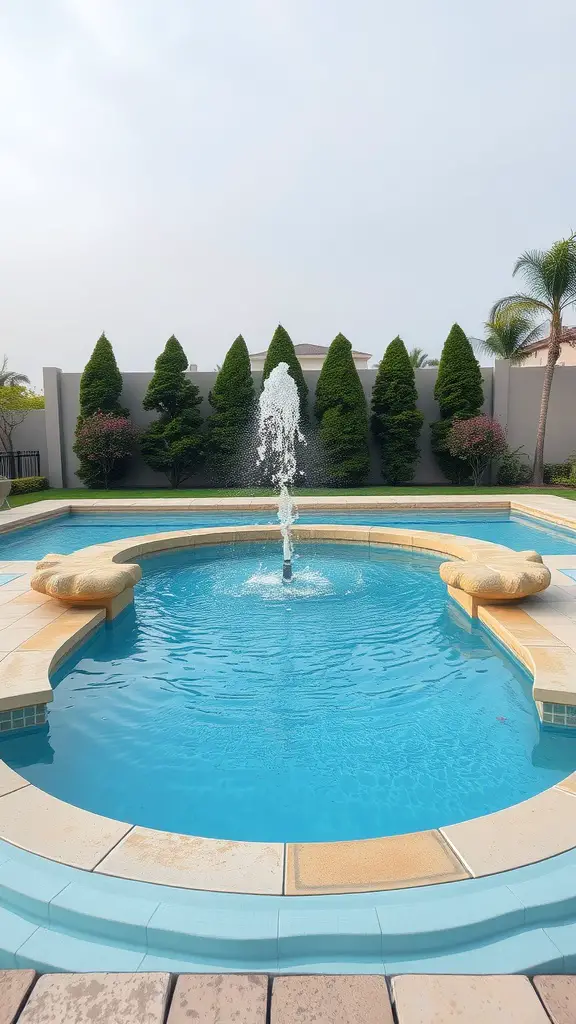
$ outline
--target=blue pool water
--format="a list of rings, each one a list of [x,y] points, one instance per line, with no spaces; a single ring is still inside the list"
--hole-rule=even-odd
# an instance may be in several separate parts
[[[438,573],[439,558],[357,545],[300,545],[293,585],[280,584],[279,545],[270,543],[213,547],[146,558],[134,610],[93,638],[60,672],[46,729],[0,742],[1,756],[33,783],[63,799],[102,814],[154,828],[237,840],[316,841],[372,837],[440,826],[493,811],[542,791],[576,768],[576,744],[572,737],[540,732],[527,675],[448,599]]]
[[[265,511],[252,513],[232,512],[156,513],[80,513],[67,515],[0,536],[0,561],[15,559],[40,559],[50,552],[66,554],[88,545],[161,531],[243,524],[265,524],[278,521],[274,513]],[[501,543],[515,550],[536,549],[542,554],[576,554],[576,532],[546,525],[532,518],[500,512],[407,512],[401,513],[373,512],[340,512],[327,510],[315,513],[301,512],[300,523],[340,523],[350,525],[378,525],[441,531]]]

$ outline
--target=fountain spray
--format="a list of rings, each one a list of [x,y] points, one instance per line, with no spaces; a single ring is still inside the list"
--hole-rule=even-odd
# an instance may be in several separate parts
[[[300,416],[299,393],[294,379],[290,376],[288,364],[281,362],[271,372],[264,384],[259,401],[259,426],[258,465],[264,465],[270,474],[272,482],[279,490],[278,515],[283,543],[283,582],[289,582],[292,578],[292,557],[293,551],[291,528],[297,517],[297,513],[289,488],[293,483],[297,472],[296,447],[297,442],[306,442],[299,426]]]

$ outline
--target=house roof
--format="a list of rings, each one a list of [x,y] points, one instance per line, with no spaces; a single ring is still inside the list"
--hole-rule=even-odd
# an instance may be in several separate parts
[[[562,332],[561,343],[567,343],[572,346],[576,346],[576,327],[565,327]],[[549,344],[549,336],[527,346],[523,351],[527,352],[531,352],[547,348]]]
[[[307,344],[298,344],[294,346],[295,351],[298,356],[303,356],[326,355],[328,351],[328,347],[319,345]],[[372,358],[372,355],[361,351],[353,350],[352,355],[367,358]],[[265,356],[267,351],[261,351],[263,352],[250,353],[250,357]]]

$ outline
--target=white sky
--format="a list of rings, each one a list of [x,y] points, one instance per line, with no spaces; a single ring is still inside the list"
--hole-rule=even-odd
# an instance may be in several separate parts
[[[525,247],[544,247],[576,226],[576,73],[575,69],[576,5],[572,0],[410,0],[0,0],[1,351],[40,385],[42,364],[80,371],[103,328],[113,344],[121,369],[148,369],[173,331],[199,369],[212,369],[240,331],[252,352],[265,348],[279,319],[295,341],[328,344],[339,330],[377,359],[395,334],[437,356],[453,320],[478,335],[492,300],[512,289],[512,262]]]

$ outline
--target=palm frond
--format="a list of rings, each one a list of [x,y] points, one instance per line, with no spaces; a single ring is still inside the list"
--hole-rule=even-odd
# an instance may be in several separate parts
[[[30,385],[30,380],[26,375],[8,369],[8,358],[5,354],[2,359],[2,363],[0,367],[0,387],[9,386],[9,387],[28,386]]]
[[[547,251],[533,250],[525,252],[517,261],[513,271],[514,275],[521,272],[526,281],[530,294],[535,298],[559,309],[576,301],[576,236],[572,235],[555,243]]]
[[[526,293],[517,293],[515,294],[506,296],[498,300],[494,304],[489,313],[489,321],[493,321],[499,315],[506,312],[512,314],[516,313],[520,315],[529,315],[534,318],[545,314],[552,315],[552,308],[545,302]]]
[[[545,326],[541,323],[535,326],[533,321],[534,317],[533,311],[523,312],[512,304],[501,309],[485,324],[486,332],[486,337],[479,341],[479,346],[484,353],[497,358],[509,360],[514,363],[522,362],[528,355],[528,347],[542,331]]]
[[[413,347],[409,353],[409,358],[412,365],[415,369],[425,367],[427,364],[428,357],[424,350],[418,347]]]
[[[546,253],[539,250],[531,250],[522,254],[516,262],[513,271],[513,275],[521,273],[526,282],[528,292],[535,298],[545,302],[550,302],[550,294],[546,274],[545,263]]]

